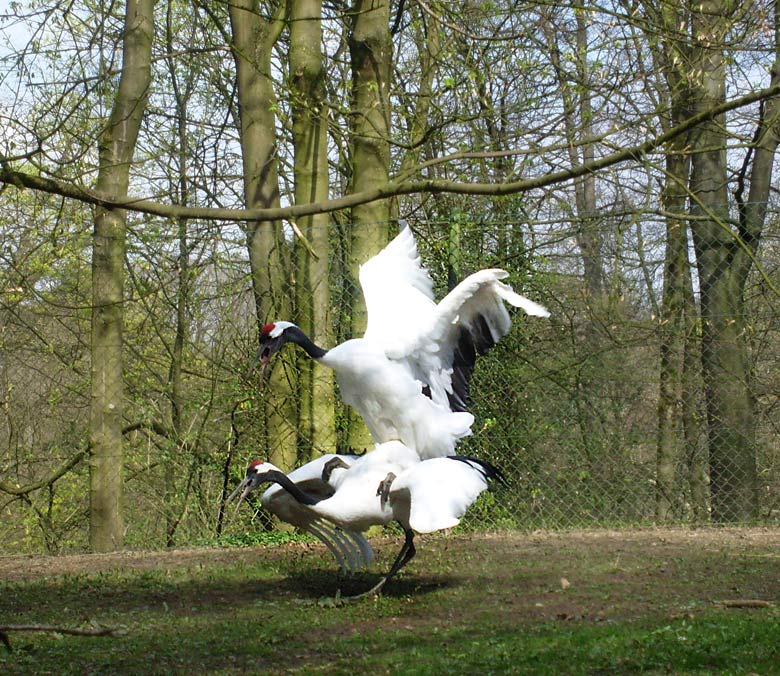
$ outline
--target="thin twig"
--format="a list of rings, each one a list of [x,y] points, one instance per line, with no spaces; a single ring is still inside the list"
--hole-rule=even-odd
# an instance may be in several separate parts
[[[290,218],[291,219],[287,219],[293,230],[295,234],[314,259],[319,259],[319,255],[315,251],[309,241],[300,229],[294,219]]]
[[[771,601],[754,599],[737,599],[733,600],[727,600],[717,601],[718,604],[728,608],[766,608],[775,606],[775,602]]]

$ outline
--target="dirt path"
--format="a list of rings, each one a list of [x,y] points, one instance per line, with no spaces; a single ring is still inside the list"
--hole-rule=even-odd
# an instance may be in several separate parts
[[[712,554],[717,552],[778,558],[780,564],[780,529],[764,528],[728,528],[670,529],[650,528],[639,530],[605,530],[525,533],[521,532],[459,535],[458,539],[467,538],[473,542],[475,552],[484,551],[486,543],[496,557],[548,558],[552,561],[556,552],[564,559],[576,562],[577,556],[596,550],[602,556],[613,555],[626,561],[661,555],[667,558],[682,557],[704,552]],[[17,581],[64,575],[86,574],[116,570],[135,570],[170,569],[233,564],[258,557],[284,559],[322,551],[319,544],[287,544],[274,547],[227,549],[214,548],[178,549],[159,551],[130,551],[102,554],[76,554],[55,556],[33,555],[0,556],[0,580]],[[448,537],[433,537],[420,549],[433,552],[447,548]],[[397,545],[395,539],[377,537],[374,541],[380,551],[392,551]]]

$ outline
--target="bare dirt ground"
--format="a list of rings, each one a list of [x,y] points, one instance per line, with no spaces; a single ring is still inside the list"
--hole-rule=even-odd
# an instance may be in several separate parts
[[[418,556],[386,592],[391,595],[413,593],[436,586],[483,584],[485,594],[502,594],[502,612],[531,619],[583,619],[597,622],[606,617],[632,617],[663,608],[673,615],[700,604],[756,603],[773,605],[780,602],[780,529],[754,528],[650,529],[634,530],[605,530],[552,532],[472,534],[418,538]],[[0,580],[19,581],[123,571],[168,570],[198,570],[256,563],[259,558],[277,567],[282,582],[275,585],[277,592],[315,597],[333,593],[345,583],[339,579],[328,553],[318,544],[289,544],[280,546],[237,549],[211,548],[53,556],[0,556]],[[392,537],[374,538],[382,570],[392,558],[401,542]],[[505,589],[515,590],[514,594],[503,596]]]
[[[684,556],[696,553],[728,551],[777,559],[780,565],[780,528],[730,528],[651,528],[636,530],[596,530],[509,532],[431,538],[421,549],[443,547],[450,541],[466,538],[486,546],[493,555],[511,552],[518,557],[535,558],[541,554],[546,558],[554,551],[572,549],[584,552],[596,550],[605,555],[613,554],[619,559],[622,554],[625,559]],[[157,551],[123,551],[103,554],[35,555],[0,555],[0,580],[19,581],[53,576],[96,573],[118,570],[145,570],[227,564],[243,560],[250,561],[260,556],[277,559],[296,558],[307,552],[324,552],[324,548],[315,543],[293,543],[268,547],[230,548],[180,548]],[[392,550],[396,543],[395,539],[384,537],[373,540],[380,550]]]

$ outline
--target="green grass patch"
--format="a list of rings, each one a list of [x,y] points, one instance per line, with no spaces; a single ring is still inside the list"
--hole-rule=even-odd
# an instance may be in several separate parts
[[[23,623],[120,627],[126,634],[116,637],[85,637],[12,633],[13,653],[0,649],[0,674],[189,674],[218,675],[280,673],[311,674],[524,674],[545,675],[777,674],[780,670],[780,611],[777,606],[725,609],[718,598],[778,598],[776,542],[747,545],[737,537],[707,548],[696,542],[660,540],[654,531],[643,537],[557,535],[420,538],[418,557],[382,597],[343,606],[333,602],[337,590],[356,591],[367,588],[376,577],[367,573],[352,581],[339,577],[328,554],[318,545],[296,543],[277,547],[151,554],[145,557],[86,558],[81,570],[61,572],[55,558],[49,575],[0,583],[0,624]],[[382,566],[393,557],[398,541],[380,541]]]

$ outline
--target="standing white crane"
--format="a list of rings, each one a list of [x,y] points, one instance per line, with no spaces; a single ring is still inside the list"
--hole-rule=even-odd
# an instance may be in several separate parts
[[[295,481],[269,462],[255,462],[249,465],[245,478],[233,494],[241,493],[241,501],[260,484],[274,482],[290,495],[302,509],[324,522],[329,522],[347,532],[362,532],[374,525],[385,525],[394,520],[402,526],[405,535],[404,542],[389,571],[373,588],[355,598],[376,593],[413,558],[416,552],[414,541],[414,533],[427,533],[454,527],[492,479],[504,482],[501,472],[488,463],[471,458],[456,456],[420,460],[416,452],[396,440],[379,445],[372,451],[354,461],[346,470],[331,478],[336,484],[335,491],[328,498],[307,491],[302,483]],[[337,462],[330,460],[328,470]]]
[[[470,434],[474,418],[468,411],[469,385],[476,358],[486,352],[511,329],[511,320],[504,301],[532,315],[546,317],[550,314],[544,307],[518,294],[501,281],[509,275],[501,269],[485,269],[468,276],[437,304],[433,299],[431,278],[422,266],[413,234],[407,226],[384,249],[361,266],[359,275],[368,314],[367,328],[363,337],[349,340],[329,350],[318,346],[295,324],[285,321],[272,322],[261,329],[258,356],[264,370],[272,355],[288,342],[298,344],[312,358],[334,370],[342,399],[357,410],[377,443],[399,440],[417,451],[422,459],[453,455],[457,440]]]
[[[260,500],[262,506],[281,520],[305,531],[322,541],[335,558],[342,571],[351,573],[367,568],[373,563],[374,553],[368,541],[361,532],[336,526],[333,521],[321,517],[306,505],[299,502],[278,484],[274,484],[263,493]],[[333,496],[338,480],[343,474],[343,469],[349,468],[360,456],[349,454],[324,454],[287,474],[287,480],[316,500],[325,500]],[[259,466],[269,467],[269,463],[254,462],[247,468],[247,478]],[[246,478],[229,497],[227,501],[232,501],[247,485]],[[332,474],[334,481],[329,481]]]

